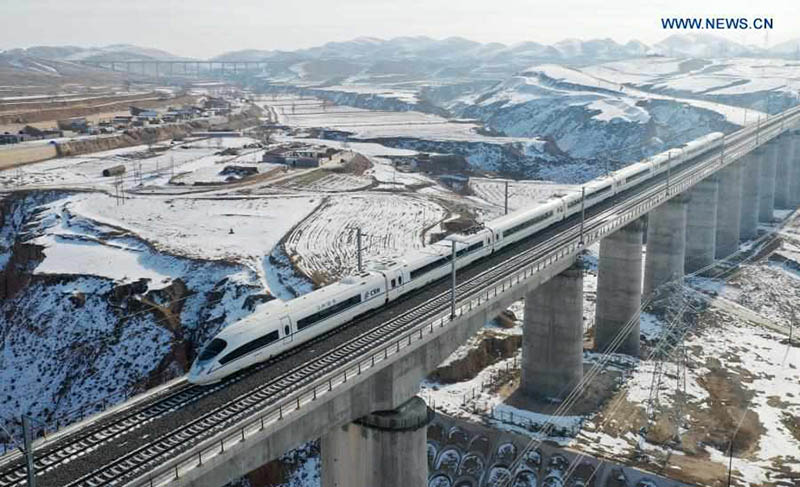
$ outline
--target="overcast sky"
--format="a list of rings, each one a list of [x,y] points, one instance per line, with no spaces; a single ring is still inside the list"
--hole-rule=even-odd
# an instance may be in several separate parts
[[[364,36],[387,38],[412,35],[425,35],[436,38],[459,36],[483,42],[495,41],[509,44],[526,40],[550,44],[566,38],[612,38],[620,43],[635,39],[652,44],[677,31],[663,31],[659,18],[676,16],[733,17],[770,17],[774,19],[774,29],[770,31],[717,31],[727,38],[744,44],[769,45],[800,37],[800,0],[678,0],[649,2],[636,0],[253,0],[0,0],[0,48],[27,47],[34,45],[70,45],[91,46],[126,43],[163,49],[178,55],[204,58],[239,49],[295,49]]]

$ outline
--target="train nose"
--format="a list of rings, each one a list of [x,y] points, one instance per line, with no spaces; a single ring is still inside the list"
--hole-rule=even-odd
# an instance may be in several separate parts
[[[196,364],[191,367],[188,375],[188,379],[190,382],[197,383],[201,382],[205,371],[205,366],[199,366]]]

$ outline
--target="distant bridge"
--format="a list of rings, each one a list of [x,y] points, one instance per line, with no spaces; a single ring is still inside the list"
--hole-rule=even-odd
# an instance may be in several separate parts
[[[215,74],[221,75],[258,72],[268,65],[267,61],[213,61],[173,60],[111,60],[107,61],[80,61],[80,64],[97,68],[105,69],[115,72],[156,76],[167,75],[196,76]]]

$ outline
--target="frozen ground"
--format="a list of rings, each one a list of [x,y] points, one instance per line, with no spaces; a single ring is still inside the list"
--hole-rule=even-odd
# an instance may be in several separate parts
[[[739,58],[706,60],[701,61],[676,58],[642,58],[631,60],[614,62],[585,67],[584,71],[603,78],[659,90],[669,89],[679,91],[702,94],[735,94],[759,92],[772,90],[790,92],[797,90],[799,67],[792,61],[776,59]]]
[[[389,258],[402,255],[411,249],[420,248],[425,242],[425,235],[429,228],[444,219],[447,211],[439,205],[416,195],[377,193],[368,193],[353,195],[330,195],[318,210],[296,227],[286,239],[284,246],[291,259],[308,276],[318,275],[323,280],[338,278],[356,270],[356,228],[361,228],[365,262],[377,258]]]
[[[785,261],[786,256],[800,256],[800,225],[797,218],[778,231],[783,242],[773,255],[781,256],[743,265],[740,271],[726,281],[692,278],[691,286],[708,297],[698,300],[693,291],[685,291],[690,300],[686,313],[694,324],[680,347],[659,361],[652,353],[672,319],[648,312],[642,314],[643,357],[639,360],[614,354],[602,370],[620,375],[620,387],[596,414],[553,416],[529,411],[506,403],[516,386],[521,358],[519,353],[489,365],[472,378],[454,383],[424,382],[420,395],[442,412],[455,417],[491,424],[496,428],[527,434],[536,441],[548,439],[591,455],[632,463],[642,468],[701,485],[723,486],[727,477],[727,449],[733,431],[739,428],[734,450],[733,473],[734,485],[768,486],[789,485],[800,476],[800,434],[797,427],[800,416],[800,347],[786,340],[800,294],[797,261]],[[587,327],[593,326],[596,279],[596,249],[590,249],[584,283],[584,322]],[[470,340],[439,367],[462,359],[475,351],[481,342]],[[517,333],[525,314],[521,301],[510,308],[518,319],[515,327],[502,333]],[[585,368],[599,363],[602,355],[585,351]],[[550,421],[556,429],[554,436],[547,438],[538,429]],[[672,444],[670,432],[676,423],[680,441]],[[640,436],[639,429],[645,427],[646,435]]]
[[[62,425],[142,390],[183,373],[187,364],[182,343],[202,343],[222,325],[234,321],[250,313],[244,305],[249,294],[261,291],[256,274],[239,265],[192,260],[159,252],[133,233],[98,222],[86,216],[72,212],[73,197],[66,193],[35,193],[17,201],[5,216],[1,244],[3,265],[12,257],[31,267],[31,280],[22,292],[6,297],[0,306],[0,418],[13,431],[17,431],[19,411],[27,411],[40,423],[54,429],[57,419]],[[23,252],[21,246],[41,249],[41,253]],[[25,238],[15,240],[21,230]]]
[[[192,139],[176,144],[162,143],[154,145],[155,152],[148,154],[148,147],[144,145],[99,152],[81,156],[54,159],[0,172],[0,187],[7,189],[28,188],[42,189],[68,187],[91,190],[99,190],[114,193],[118,184],[124,191],[137,191],[147,187],[168,185],[172,181],[176,184],[192,184],[196,182],[223,182],[224,178],[219,177],[218,173],[228,164],[250,163],[261,158],[261,152],[256,149],[241,149],[244,145],[253,144],[257,141],[249,137],[231,137],[210,139]],[[121,178],[103,176],[101,171],[123,164],[127,169]],[[215,155],[226,148],[240,148],[241,155]],[[269,164],[258,164],[262,172],[268,169]]]
[[[432,141],[481,142],[499,144],[515,142],[525,142],[542,146],[544,141],[536,138],[518,137],[496,137],[481,135],[476,131],[480,126],[470,121],[452,120],[436,115],[412,111],[391,111],[375,109],[371,110],[342,105],[333,105],[324,109],[322,100],[306,97],[283,96],[274,100],[265,96],[258,104],[274,111],[278,116],[279,122],[296,128],[323,128],[353,133],[355,139],[408,138],[418,138]]]
[[[571,185],[557,184],[545,181],[508,181],[508,202],[509,212],[534,205],[538,202],[544,201],[551,197],[560,197],[575,191],[581,191],[578,187]],[[498,216],[502,214],[505,202],[505,181],[496,179],[471,178],[469,183],[472,193],[478,198],[496,207],[498,212]]]

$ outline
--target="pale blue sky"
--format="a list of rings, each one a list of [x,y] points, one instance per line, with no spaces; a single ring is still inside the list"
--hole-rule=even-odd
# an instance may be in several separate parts
[[[800,1],[796,0],[690,0],[679,0],[646,2],[631,0],[261,0],[0,0],[0,49],[36,45],[75,45],[86,46],[128,43],[164,49],[179,55],[205,58],[232,50],[251,48],[266,49],[295,49],[364,36],[385,38],[407,35],[425,35],[437,38],[460,36],[480,41],[511,43],[528,40],[544,43],[553,43],[568,37],[585,39],[610,37],[620,42],[636,39],[652,44],[674,32],[661,30],[660,18],[665,16],[774,17],[774,29],[770,31],[724,31],[721,35],[738,42],[762,46],[800,37]]]

